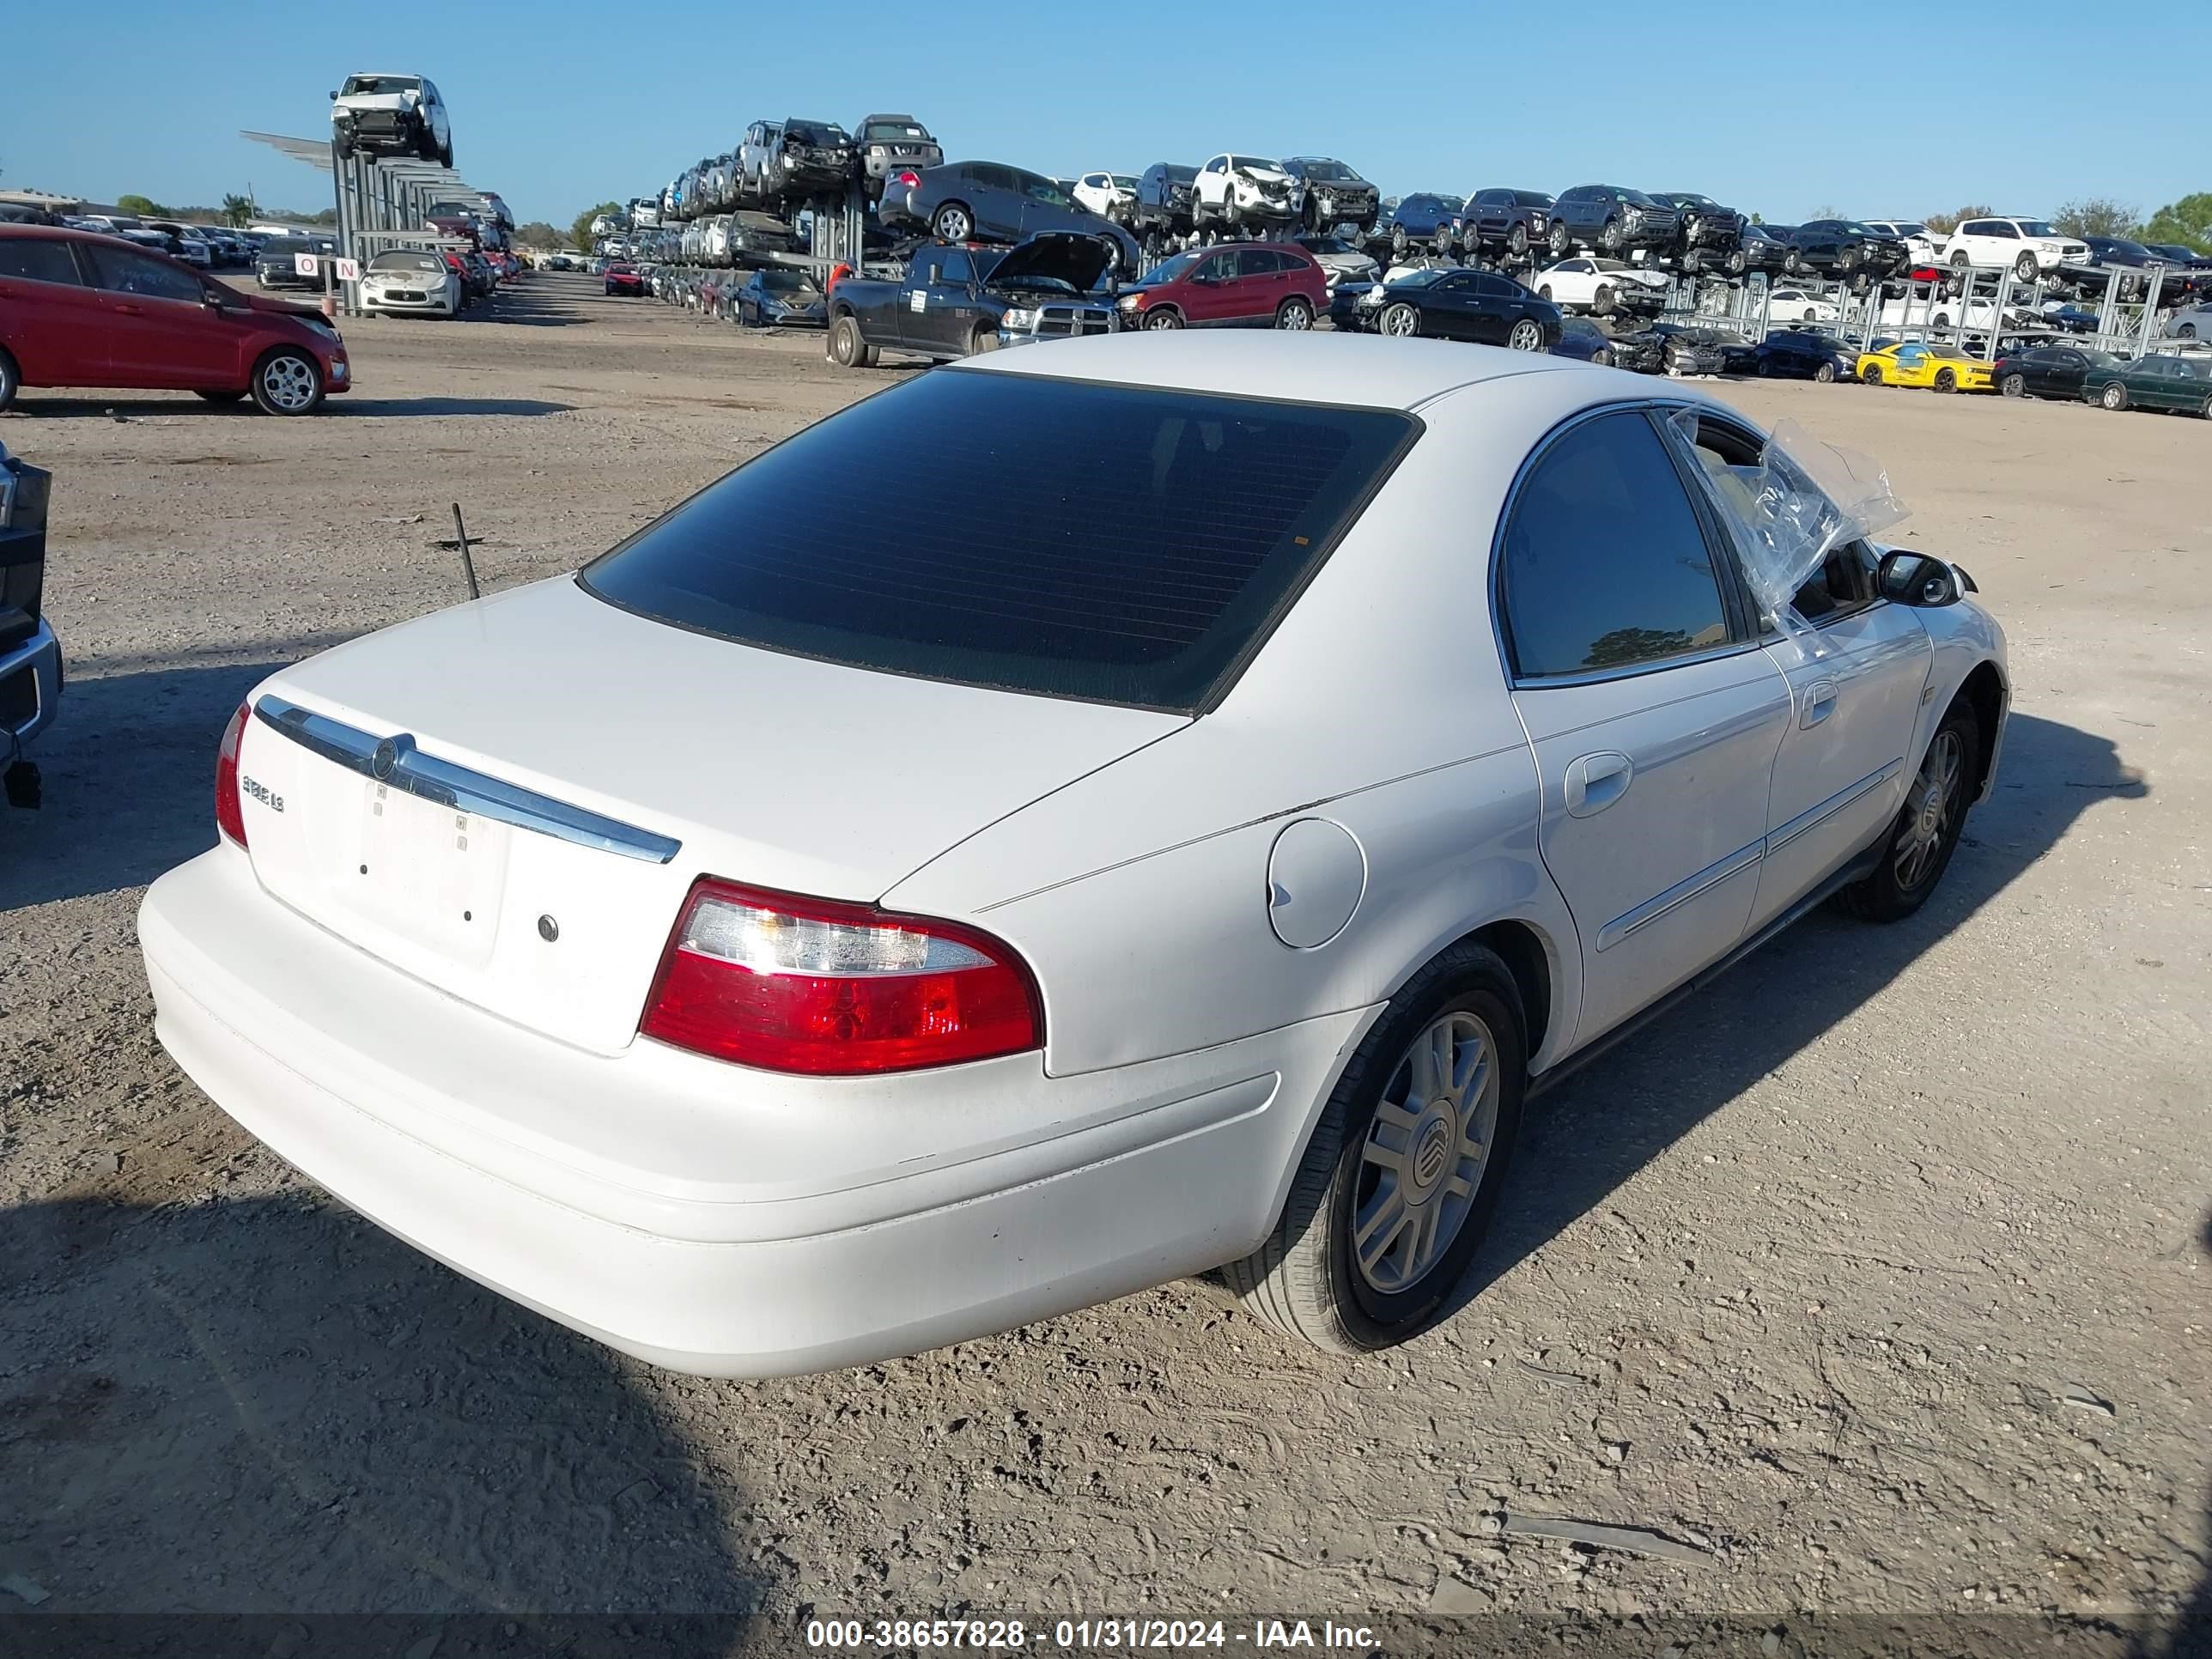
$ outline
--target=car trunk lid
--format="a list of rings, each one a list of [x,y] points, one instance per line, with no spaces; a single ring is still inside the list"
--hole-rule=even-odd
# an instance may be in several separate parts
[[[754,648],[634,616],[561,578],[428,617],[287,668],[258,690],[239,762],[250,854],[263,886],[301,914],[417,979],[520,1024],[595,1052],[615,1053],[631,1041],[670,927],[694,878],[705,873],[795,893],[865,902],[977,830],[1186,723],[1171,715],[917,680]]]

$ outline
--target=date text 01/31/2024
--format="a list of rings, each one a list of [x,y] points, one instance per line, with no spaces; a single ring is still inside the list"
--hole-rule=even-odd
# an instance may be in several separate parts
[[[1260,1650],[1336,1649],[1361,1652],[1371,1649],[1375,1638],[1370,1628],[1323,1621],[1260,1620],[1242,1629],[1217,1620],[1110,1619],[1064,1619],[1032,1626],[1022,1620],[922,1619],[811,1620],[805,1628],[806,1642],[813,1649],[876,1650],[1011,1650],[1029,1648],[1085,1650],[1218,1649],[1239,1645]]]

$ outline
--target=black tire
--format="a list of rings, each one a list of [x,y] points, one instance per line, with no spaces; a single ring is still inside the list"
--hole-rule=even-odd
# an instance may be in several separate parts
[[[265,413],[285,416],[313,414],[324,402],[325,390],[320,366],[310,354],[294,348],[280,347],[264,354],[255,366],[251,383],[252,395],[257,405]]]
[[[1538,289],[1539,297],[1548,302],[1552,302],[1553,296],[1550,285],[1547,284]]]
[[[1592,308],[1596,315],[1609,316],[1615,311],[1617,304],[1617,293],[1611,284],[1601,283],[1595,289]]]
[[[1877,386],[1884,384],[1882,369],[1879,364],[1869,363],[1862,366],[1858,374],[1863,384]]]
[[[1978,722],[1973,707],[1962,696],[1954,702],[1939,725],[1883,847],[1879,865],[1871,875],[1837,893],[1832,903],[1844,914],[1869,921],[1894,921],[1917,912],[1939,883],[1957,846],[1975,788],[1980,758]],[[1954,760],[1931,845],[1928,845],[1928,791],[1945,773],[1942,757],[1948,751]]]
[[[453,167],[453,151],[450,142],[440,150],[439,158],[441,166],[450,170]]]
[[[1813,378],[1818,384],[1832,384],[1838,377],[1833,362],[1823,362],[1817,366]]]
[[[1748,262],[1747,255],[1741,246],[1729,252],[1724,263],[1726,273],[1732,276],[1742,276],[1747,270]]]
[[[2197,411],[2199,417],[2212,421],[2212,396],[2208,396],[2206,400]],[[4,401],[0,401],[0,408],[4,408]]]
[[[1283,301],[1277,310],[1274,325],[1277,329],[1295,331],[1311,331],[1315,325],[1315,312],[1310,302],[1301,295],[1292,295]]]
[[[1403,260],[1411,244],[1403,224],[1394,224],[1391,234],[1391,247],[1394,258]]]
[[[2005,375],[2000,383],[2000,392],[2002,396],[2008,398],[2021,398],[2026,396],[2027,388],[2024,374],[2014,373]]]
[[[2128,406],[2129,399],[2126,387],[2118,381],[2112,381],[2104,387],[2100,401],[2104,408],[2112,411],[2124,410]]]
[[[1407,301],[1401,301],[1387,304],[1375,320],[1377,332],[1388,337],[1411,337],[1420,333],[1420,319],[1418,308]],[[1405,326],[1393,326],[1394,318]]]
[[[1548,234],[1548,246],[1554,260],[1566,257],[1570,245],[1570,239],[1563,222],[1554,219]]]
[[[1425,967],[1396,995],[1340,1073],[1306,1146],[1277,1224],[1259,1251],[1223,1267],[1224,1282],[1256,1318],[1327,1352],[1355,1355],[1395,1346],[1425,1330],[1450,1302],[1481,1245],[1504,1184],[1520,1123],[1525,1079],[1525,1017],[1517,986],[1501,958],[1482,945],[1455,945]],[[1466,1014],[1481,1026],[1498,1089],[1485,1159],[1455,1232],[1426,1269],[1400,1290],[1379,1289],[1352,1257],[1352,1235],[1361,1199],[1382,1177],[1364,1153],[1380,1104],[1403,1080],[1411,1096],[1411,1045],[1437,1022],[1451,1014]],[[1406,1132],[1419,1146],[1435,1136],[1426,1109]]]
[[[2194,323],[2183,323],[2177,328],[2177,338],[2192,341],[2197,339],[2197,329]]]
[[[1600,250],[1608,255],[1617,255],[1620,250],[1621,229],[1618,221],[1608,219],[1600,230],[1597,244]]]
[[[1783,269],[1785,274],[1793,276],[1800,275],[1803,269],[1802,253],[1793,248],[1785,252]]]
[[[2040,274],[2039,267],[2033,253],[2023,252],[2015,263],[2014,272],[2016,280],[2026,283],[2032,283],[2039,280]]]
[[[966,242],[972,235],[975,224],[972,212],[963,203],[949,202],[941,204],[931,219],[933,234],[941,240],[948,242]]]
[[[245,391],[230,389],[204,389],[197,391],[196,395],[210,404],[221,405],[234,404],[243,400],[248,394]],[[4,407],[5,397],[0,397],[0,407]]]
[[[1516,223],[1509,231],[1507,238],[1507,248],[1510,254],[1516,259],[1526,258],[1528,249],[1528,238],[1526,224]]]
[[[842,368],[855,370],[867,367],[868,348],[854,318],[849,313],[840,314],[832,320],[825,343],[825,352],[830,362]]]
[[[1933,390],[1940,393],[1954,392],[1957,388],[1957,378],[1955,371],[1948,368],[1938,370],[1933,380]]]
[[[14,403],[21,385],[20,371],[14,359],[5,349],[0,349],[0,413],[7,410]]]
[[[1181,330],[1184,325],[1184,320],[1173,306],[1160,306],[1150,308],[1144,313],[1141,328],[1147,331],[1161,331]]]

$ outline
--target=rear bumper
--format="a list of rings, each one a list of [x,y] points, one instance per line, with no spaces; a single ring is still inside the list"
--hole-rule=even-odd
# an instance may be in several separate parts
[[[246,858],[226,844],[163,876],[148,892],[138,918],[161,1042],[218,1105],[300,1170],[388,1231],[492,1289],[647,1362],[705,1375],[775,1375],[856,1364],[988,1334],[1152,1285],[1249,1253],[1273,1224],[1315,1112],[1372,1010],[1336,1014],[1213,1049],[1071,1078],[1047,1078],[1035,1054],[899,1079],[796,1080],[702,1060],[642,1040],[618,1056],[591,1056],[471,1009],[405,977],[301,918],[260,890]]]
[[[58,707],[63,669],[59,642],[48,623],[42,617],[28,639],[0,652],[0,735],[12,737],[16,746],[26,745],[52,723]],[[0,744],[0,762],[4,762],[6,744]]]

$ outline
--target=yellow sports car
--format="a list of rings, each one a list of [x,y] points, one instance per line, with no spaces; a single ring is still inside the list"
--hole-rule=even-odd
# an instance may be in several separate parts
[[[1857,363],[1857,376],[1863,384],[1931,388],[1940,392],[1993,390],[1992,366],[1950,346],[1908,342],[1862,354]]]

